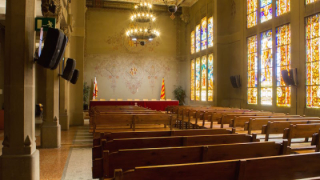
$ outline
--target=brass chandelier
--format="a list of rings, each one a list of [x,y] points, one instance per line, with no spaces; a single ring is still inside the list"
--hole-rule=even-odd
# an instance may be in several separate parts
[[[152,11],[152,4],[149,2],[145,1],[141,1],[140,3],[135,5],[134,7],[134,11],[130,17],[132,23],[130,28],[126,31],[126,35],[133,41],[139,41],[141,45],[144,45],[146,41],[151,41],[155,38],[159,36],[160,36],[160,32],[153,28],[152,29],[152,24],[155,22],[156,18]]]

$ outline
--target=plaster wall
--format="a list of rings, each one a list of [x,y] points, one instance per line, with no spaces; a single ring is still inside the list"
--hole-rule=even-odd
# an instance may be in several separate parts
[[[84,82],[92,85],[95,76],[97,78],[98,86],[98,99],[124,99],[160,99],[160,95],[162,82],[163,77],[165,81],[166,95],[166,99],[174,99],[173,91],[180,83],[180,54],[179,39],[181,35],[181,19],[178,17],[171,21],[169,12],[155,12],[157,18],[154,27],[160,31],[160,36],[142,46],[133,41],[125,36],[126,29],[130,28],[130,16],[131,10],[119,9],[100,9],[88,8],[86,15],[86,39],[85,50],[84,73]],[[93,95],[91,90],[90,96]]]

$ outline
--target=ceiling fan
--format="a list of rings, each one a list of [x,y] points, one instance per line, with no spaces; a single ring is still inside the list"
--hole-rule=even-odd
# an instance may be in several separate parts
[[[185,0],[183,0],[178,3],[178,0],[176,0],[174,4],[171,3],[175,1],[169,1],[168,3],[168,0],[163,0],[164,4],[168,6],[168,11],[173,14],[169,17],[173,20],[175,18],[174,13],[177,12],[178,9]]]

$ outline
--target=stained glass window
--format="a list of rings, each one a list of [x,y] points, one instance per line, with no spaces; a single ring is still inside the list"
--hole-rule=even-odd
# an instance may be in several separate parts
[[[197,25],[196,28],[196,52],[199,52],[200,50],[200,25]]]
[[[208,20],[208,47],[213,47],[213,17],[210,17]]]
[[[286,13],[290,11],[290,0],[276,0],[276,16],[279,16]]]
[[[318,0],[306,0],[306,4],[314,3],[315,2],[320,1]]]
[[[261,33],[261,77],[260,81],[261,83],[261,104],[264,105],[272,105],[272,65],[273,61],[272,52],[272,31],[270,30],[265,32]]]
[[[207,87],[207,58],[206,56],[202,56],[201,63],[201,101],[206,101]]]
[[[207,48],[207,19],[205,16],[201,21],[201,50],[203,50]]]
[[[281,72],[283,70],[289,70],[291,65],[291,46],[290,48],[291,40],[291,32],[290,25],[286,25],[276,28],[276,54],[277,74],[277,106],[279,106],[290,107],[291,103],[291,88],[286,86],[283,80]]]
[[[306,63],[306,73],[307,78],[306,85],[306,106],[309,108],[320,108],[320,75],[319,77],[320,72],[319,63],[320,65],[319,52],[320,49],[319,44],[320,38],[319,23],[320,13],[315,15],[307,18],[306,21],[306,38],[307,50],[306,54],[307,58]]]
[[[191,85],[191,89],[190,96],[192,101],[195,100],[195,60],[192,60],[191,63],[191,83],[190,87]]]
[[[201,65],[200,60],[200,58],[197,58],[196,61],[196,100],[199,101],[200,101],[200,63]]]
[[[208,57],[208,101],[213,101],[213,54],[209,54]]]
[[[191,54],[194,54],[195,52],[195,45],[194,47],[195,43],[195,33],[193,30],[191,33]]]
[[[248,101],[247,99],[248,104],[257,104],[257,73],[258,69],[257,54],[257,36],[252,36],[247,39],[248,57],[248,85],[247,83],[248,90],[247,95]]]
[[[260,0],[260,10],[261,16],[260,14],[261,22],[261,23],[269,20],[272,19],[272,0]]]
[[[256,25],[257,25],[257,0],[247,0],[247,28],[250,28]]]

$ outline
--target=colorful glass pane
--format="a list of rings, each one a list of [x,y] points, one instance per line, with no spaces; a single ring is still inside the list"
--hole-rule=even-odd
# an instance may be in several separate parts
[[[319,23],[320,13],[315,15],[307,18],[306,21],[306,42],[307,46],[306,53],[306,86],[306,104],[307,108],[320,108],[320,70],[319,63],[320,65],[319,52],[320,48],[319,47],[319,38],[320,34],[319,29]]]
[[[206,101],[207,89],[207,58],[206,56],[202,56],[201,65],[201,101]]]
[[[260,10],[261,16],[260,14],[261,23],[269,20],[272,19],[272,0],[260,0]]]
[[[208,47],[213,47],[213,17],[210,17],[208,20]]]
[[[272,52],[272,31],[270,30],[265,32],[261,33],[261,75],[260,79],[261,85],[261,104],[264,105],[272,105],[272,65],[273,61]]]
[[[200,50],[200,25],[197,25],[196,28],[196,52],[199,52]]]
[[[248,90],[247,94],[248,104],[257,104],[257,73],[258,69],[257,62],[257,36],[252,36],[247,39],[248,57],[247,62],[248,60],[248,85],[247,83]]]
[[[290,0],[276,0],[276,16],[279,16],[286,13],[290,11]]]
[[[203,50],[207,48],[207,19],[205,16],[201,21],[201,50]]]
[[[257,0],[247,0],[247,28],[250,28],[256,25],[257,25]]]
[[[318,0],[306,0],[306,4],[314,3],[315,2],[320,1]]]
[[[291,103],[291,88],[286,86],[282,77],[281,71],[284,70],[289,70],[291,66],[291,32],[290,25],[286,25],[276,28],[276,52],[277,74],[277,106],[290,107]]]
[[[200,58],[197,58],[196,61],[196,77],[195,75],[196,79],[196,101],[199,101],[200,99],[200,63],[201,65],[200,61]]]
[[[213,101],[213,54],[209,54],[208,57],[208,101]]]
[[[190,96],[192,101],[195,100],[195,60],[192,60],[191,63],[191,85],[190,83],[191,89]]]
[[[195,52],[195,33],[193,30],[191,33],[191,54],[194,54]]]

